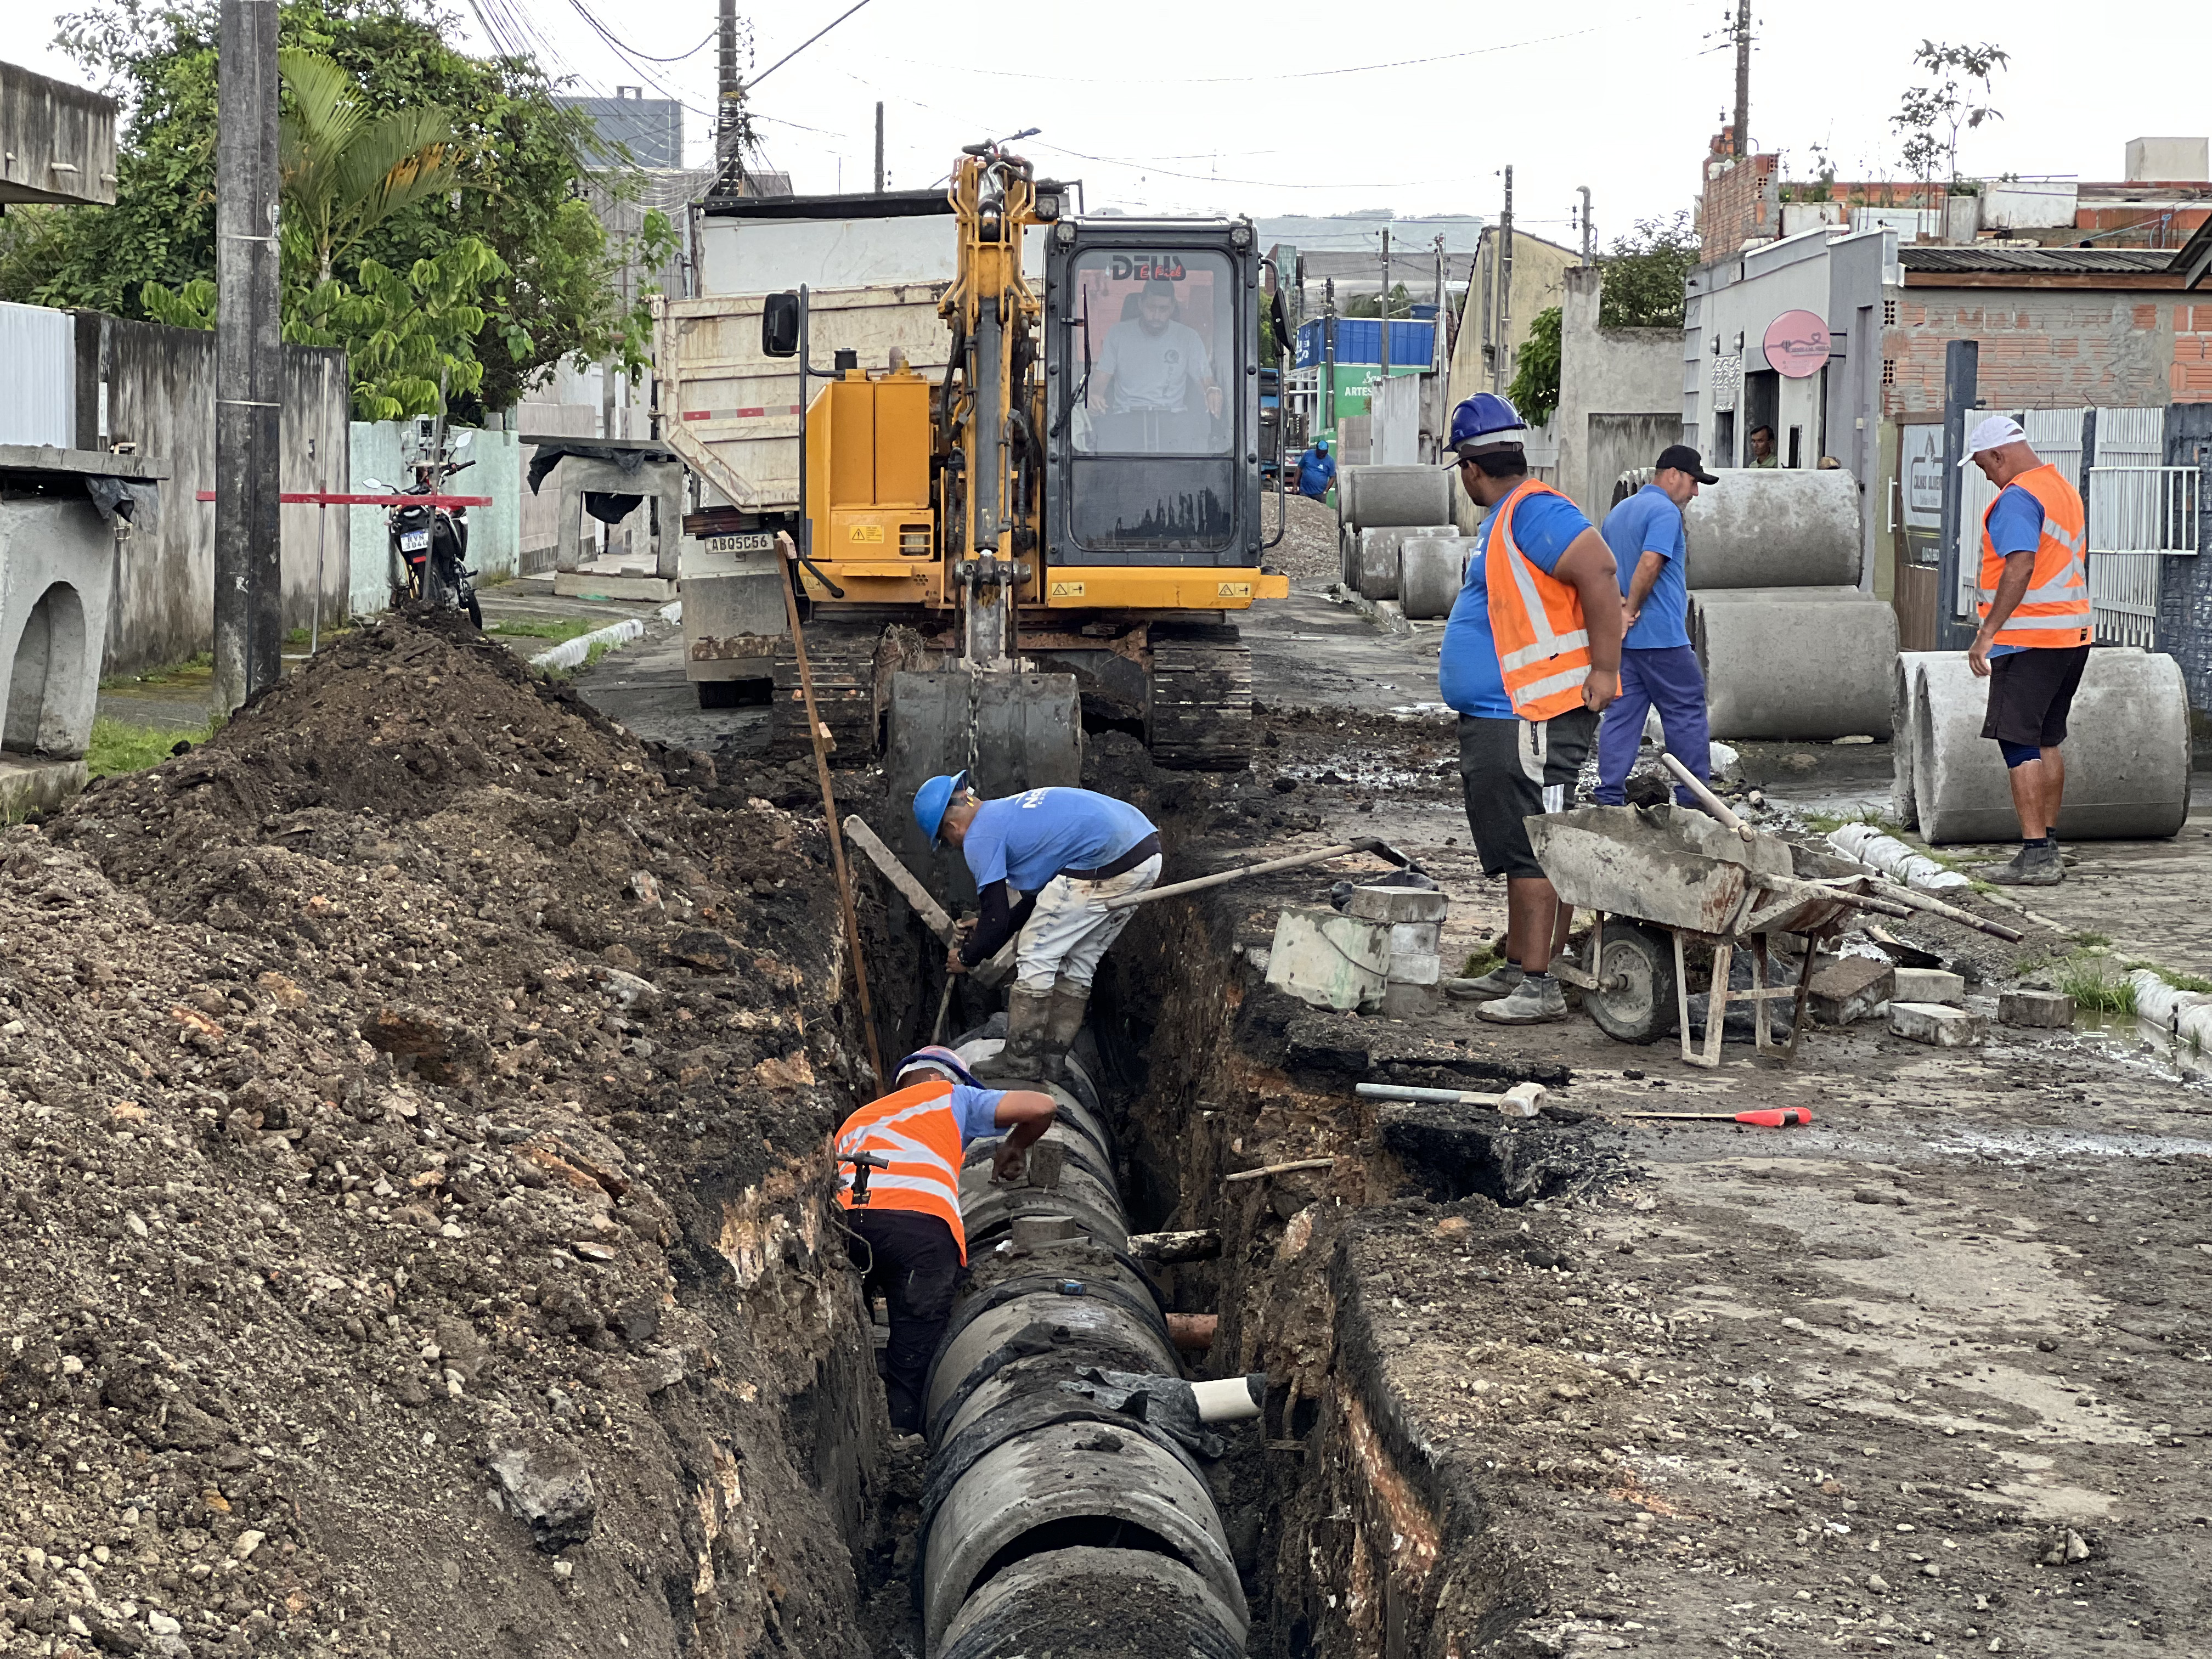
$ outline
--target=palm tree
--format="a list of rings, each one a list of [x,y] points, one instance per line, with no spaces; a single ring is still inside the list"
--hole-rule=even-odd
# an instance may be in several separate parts
[[[334,263],[385,218],[452,188],[462,158],[450,110],[430,105],[370,116],[350,76],[331,58],[306,50],[287,49],[279,52],[280,76],[290,98],[280,118],[280,166],[283,197],[282,233],[289,254],[310,263],[317,283],[330,281]]]

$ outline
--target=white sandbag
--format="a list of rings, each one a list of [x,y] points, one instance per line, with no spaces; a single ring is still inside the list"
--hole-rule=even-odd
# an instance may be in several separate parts
[[[1852,823],[1839,827],[1826,838],[1833,849],[1917,890],[1934,894],[1972,886],[1969,877],[1948,869],[1870,823]]]

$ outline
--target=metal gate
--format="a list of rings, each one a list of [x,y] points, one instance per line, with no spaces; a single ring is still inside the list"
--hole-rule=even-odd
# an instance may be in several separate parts
[[[2090,468],[2087,507],[2087,574],[2096,638],[2101,642],[2154,647],[2162,559],[2172,556],[2194,556],[2199,552],[2200,471],[2194,467],[2099,465]]]

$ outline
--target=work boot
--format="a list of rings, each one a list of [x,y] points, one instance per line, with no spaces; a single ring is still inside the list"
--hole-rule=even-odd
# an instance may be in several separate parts
[[[1486,1002],[1474,1011],[1478,1018],[1503,1024],[1532,1024],[1560,1021],[1567,1018],[1568,1010],[1561,984],[1548,974],[1537,976],[1524,976],[1511,993],[1500,1000]]]
[[[981,1080],[1000,1085],[1036,1082],[1042,1077],[1042,1049],[1054,995],[1053,991],[1031,992],[1017,986],[1009,992],[1006,1041],[1000,1053],[970,1067],[972,1073]]]
[[[1066,1080],[1065,1060],[1081,1030],[1086,1013],[1091,988],[1062,975],[1056,980],[1047,1018],[1039,1060],[1039,1077],[1044,1084],[1060,1084]]]
[[[2064,878],[2063,856],[2058,845],[2053,838],[2041,844],[2024,844],[2012,860],[1990,873],[1988,878],[1995,884],[2008,885],[2044,886],[2059,884]]]
[[[1509,996],[1522,982],[1524,970],[1516,963],[1508,961],[1479,977],[1458,977],[1447,981],[1444,988],[1449,997],[1459,1000],[1486,1000]]]

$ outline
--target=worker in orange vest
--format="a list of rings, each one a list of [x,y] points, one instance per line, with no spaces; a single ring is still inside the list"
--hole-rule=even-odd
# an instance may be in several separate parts
[[[2049,885],[2063,880],[2063,864],[2055,832],[2064,790],[2063,744],[2070,707],[2088,658],[2094,628],[2086,567],[2084,505],[2074,485],[2057,466],[2039,461],[2019,422],[2008,416],[1990,416],[1974,428],[1962,465],[1975,464],[2000,493],[1984,514],[1978,601],[1981,624],[1967,654],[1971,671],[1990,682],[1983,737],[1998,742],[2021,830],[2022,847],[2010,862],[1990,873],[1990,880],[2003,884]]]
[[[1054,1121],[1056,1104],[1048,1093],[984,1090],[951,1049],[932,1045],[900,1061],[894,1091],[853,1112],[837,1131],[838,1200],[852,1238],[852,1255],[864,1273],[864,1297],[880,1290],[888,1302],[890,1334],[881,1362],[891,1424],[901,1433],[921,1432],[926,1373],[950,1317],[954,1290],[967,1255],[959,1195],[959,1174],[969,1144],[1004,1133],[1006,1141],[994,1159],[994,1180],[1019,1181],[1025,1170],[1027,1151]]]
[[[1549,970],[1571,921],[1535,857],[1525,820],[1570,806],[1603,709],[1616,697],[1625,618],[1613,553],[1601,535],[1562,493],[1529,477],[1522,443],[1527,426],[1507,399],[1482,392],[1455,409],[1448,447],[1462,487],[1486,513],[1441,647],[1438,680],[1447,702],[1460,712],[1461,768],[1469,823],[1486,875],[1507,878],[1508,927],[1504,963],[1480,979],[1452,981],[1452,994],[1482,1000],[1476,1016],[1492,1024],[1529,1024],[1565,1018],[1564,991]]]

